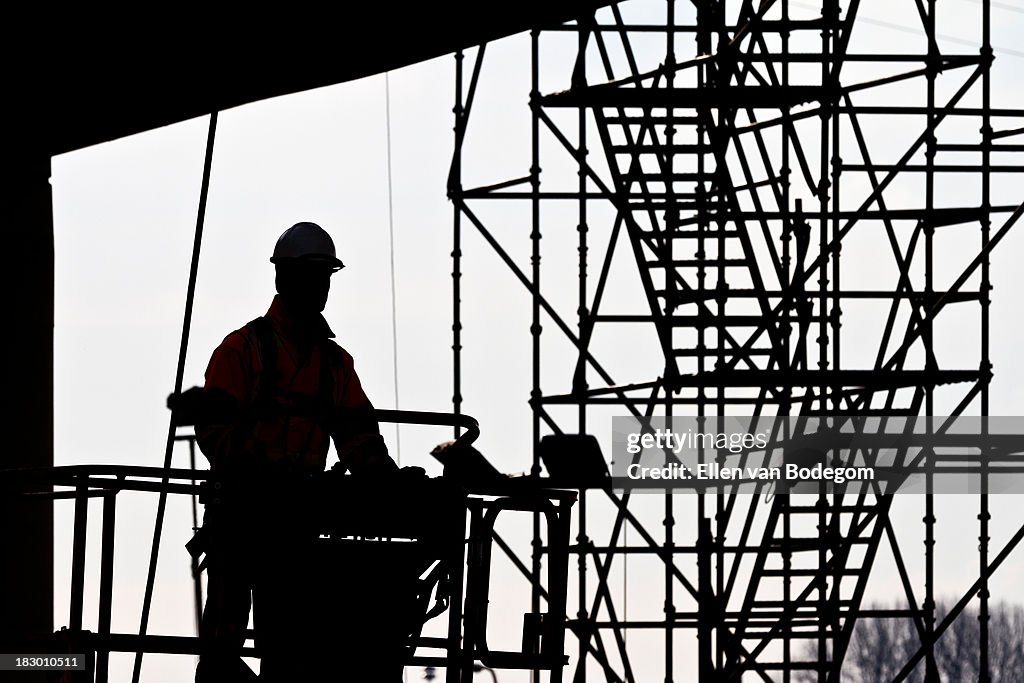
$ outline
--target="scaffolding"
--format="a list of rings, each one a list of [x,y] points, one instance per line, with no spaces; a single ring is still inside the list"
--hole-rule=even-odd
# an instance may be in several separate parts
[[[447,191],[454,205],[453,292],[454,416],[417,416],[421,424],[471,425],[462,411],[462,294],[464,229],[476,230],[523,285],[530,300],[532,477],[472,496],[457,516],[470,530],[444,546],[450,605],[445,637],[419,637],[414,644],[441,652],[410,655],[407,664],[445,666],[447,680],[470,681],[481,662],[497,668],[534,670],[534,680],[563,680],[563,624],[576,640],[567,678],[615,681],[651,680],[639,667],[657,637],[664,681],[838,681],[858,622],[894,618],[912,621],[919,643],[894,678],[937,680],[936,643],[971,603],[978,605],[980,680],[989,681],[991,577],[1024,538],[1023,524],[1001,545],[990,543],[990,479],[998,473],[1024,470],[1019,457],[944,456],[929,450],[912,466],[923,473],[923,586],[912,577],[909,549],[892,518],[893,495],[835,487],[804,496],[658,493],[644,496],[597,483],[570,492],[545,489],[541,460],[545,435],[587,434],[612,410],[638,419],[691,417],[710,425],[726,416],[819,418],[830,421],[924,417],[928,433],[943,437],[956,417],[991,413],[991,253],[1020,218],[1024,111],[993,106],[993,6],[989,0],[974,2],[976,50],[950,49],[936,0],[905,0],[913,23],[897,26],[911,37],[891,52],[860,48],[856,28],[874,24],[873,5],[856,0],[632,1],[595,11],[530,34],[529,165],[524,175],[478,187],[464,187],[467,130],[484,69],[486,45],[477,48],[470,66],[456,53],[455,144]],[[147,634],[167,495],[189,495],[195,498],[208,475],[195,470],[193,437],[179,435],[171,420],[163,468],[92,466],[4,472],[3,491],[76,501],[69,626],[56,640],[89,652],[88,676],[107,679],[110,652],[137,652],[132,679],[140,679],[141,652],[197,653],[197,639]],[[939,461],[979,468],[977,578],[947,613],[936,605],[936,483],[929,468]],[[121,490],[160,493],[139,633],[111,633],[116,497]],[[491,650],[486,642],[492,546],[509,557],[533,588],[521,652]],[[620,377],[596,340],[622,328],[648,335],[657,351],[652,375]],[[83,631],[87,523],[90,498],[103,499],[97,633]],[[478,207],[496,201],[524,206],[528,219],[529,267],[522,268]],[[211,119],[176,384],[180,395],[217,119]],[[904,605],[883,611],[865,604],[865,593],[883,547],[891,552]],[[502,510],[527,512],[534,523],[527,557],[494,531],[494,517]],[[657,616],[638,615],[626,596],[652,590],[638,563],[655,563],[663,602]],[[613,266],[626,257],[641,296],[639,311],[620,312]],[[576,228],[575,261],[551,260],[541,233],[549,226]],[[542,259],[578,282],[570,312],[542,279]],[[545,342],[553,337],[572,344],[572,368],[552,384]],[[555,72],[542,48],[551,41],[570,48],[569,68]],[[171,469],[171,453],[178,440],[190,444],[190,469]],[[574,544],[569,545],[569,506],[578,498]],[[541,78],[561,74],[563,89],[543,89]],[[572,224],[565,222],[553,206],[571,207]],[[576,556],[574,576],[567,577],[568,554]],[[195,581],[196,610],[202,603],[201,582]],[[381,419],[412,416],[379,410]]]
[[[448,445],[451,455],[442,478],[420,480],[400,477],[370,480],[327,474],[288,484],[277,481],[273,495],[262,502],[295,514],[290,533],[299,538],[304,530],[316,530],[316,540],[287,546],[288,554],[276,559],[275,572],[285,571],[286,580],[267,580],[262,590],[266,622],[253,646],[240,647],[239,656],[263,657],[271,652],[309,658],[308,669],[296,664],[292,675],[373,675],[352,667],[350,644],[369,632],[384,643],[368,639],[361,647],[381,646],[373,662],[359,661],[384,677],[387,667],[445,667],[444,681],[470,681],[480,668],[549,671],[552,681],[562,680],[570,511],[577,495],[574,491],[541,489],[528,479],[465,483],[459,476],[460,455],[480,433],[473,417],[412,411],[378,410],[378,419],[406,424],[459,426],[462,436]],[[62,680],[108,682],[111,678],[111,653],[136,653],[132,678],[139,679],[144,654],[199,655],[203,644],[198,636],[147,634],[147,620],[135,634],[112,630],[118,497],[122,493],[145,492],[191,498],[193,524],[198,526],[197,502],[216,503],[228,484],[212,472],[195,468],[196,438],[185,421],[173,426],[186,429],[174,439],[188,445],[190,468],[100,465],[0,470],[0,494],[18,499],[74,500],[73,539],[68,621],[55,635],[43,637],[24,634],[0,644],[8,652],[41,652],[65,656],[49,670],[64,672]],[[534,514],[543,521],[542,539],[550,554],[543,582],[547,603],[546,621],[535,623],[521,650],[502,650],[488,645],[492,544],[506,545],[494,529],[498,520],[518,514]],[[197,631],[203,608],[201,549],[190,549]],[[92,499],[102,500],[100,539],[89,544],[89,516]],[[100,555],[100,572],[94,593],[86,578],[89,546]],[[446,613],[440,635],[423,635],[421,624]],[[88,629],[87,595],[95,595],[95,629]]]
[[[977,25],[956,27],[978,37],[975,50],[949,49],[936,0],[906,2],[915,23],[896,27],[913,35],[889,52],[855,38],[883,3],[830,0],[649,2],[636,12],[637,0],[581,15],[574,22],[530,33],[530,160],[525,175],[477,187],[464,187],[468,124],[484,70],[485,44],[470,65],[461,51],[455,59],[455,144],[448,189],[453,206],[454,410],[462,411],[462,261],[465,229],[476,229],[517,278],[531,302],[533,475],[541,475],[540,443],[544,434],[585,433],[609,408],[637,417],[688,415],[712,422],[717,416],[861,418],[990,415],[990,254],[1024,212],[1020,190],[1003,181],[1020,177],[1024,111],[993,106],[992,2],[977,2]],[[858,619],[912,619],[921,644],[896,678],[903,681],[921,664],[927,680],[937,680],[935,642],[971,600],[980,612],[979,670],[988,681],[990,576],[1024,535],[1023,526],[1004,547],[989,544],[989,472],[983,463],[978,496],[977,581],[944,619],[936,615],[934,480],[929,474],[923,502],[924,586],[915,588],[889,514],[893,496],[821,490],[807,505],[795,496],[697,495],[692,512],[672,490],[660,496],[662,532],[644,525],[635,495],[608,489],[580,491],[576,541],[576,613],[567,626],[578,639],[571,680],[635,681],[636,658],[651,656],[629,634],[654,630],[662,634],[664,680],[837,680]],[[628,327],[648,332],[660,350],[655,377],[614,378],[593,343],[604,330]],[[623,604],[630,582],[619,593],[609,578],[635,556],[660,561],[664,602],[661,619],[629,619]],[[578,231],[577,261],[545,261],[546,268],[575,273],[579,292],[571,312],[542,283],[542,228]],[[521,267],[479,208],[488,201],[528,206],[529,267]],[[890,546],[906,606],[893,610],[870,609],[862,603],[876,553]],[[640,313],[606,312],[613,258],[627,258],[644,292]],[[543,333],[571,343],[577,356],[570,372],[543,374],[554,390],[542,387]],[[575,53],[559,91],[542,91],[541,75],[550,73],[542,47],[555,42]],[[532,611],[540,612],[544,546],[535,540],[531,558],[514,561],[534,587]],[[970,363],[952,366],[942,340],[971,328]],[[574,206],[575,224],[542,221],[550,206]],[[696,657],[678,657],[680,632],[696,632]],[[600,207],[610,207],[611,224],[598,226]],[[597,514],[597,505],[612,509],[613,525]],[[937,419],[928,427],[941,435],[950,421]],[[566,162],[576,171],[574,180],[557,171]]]

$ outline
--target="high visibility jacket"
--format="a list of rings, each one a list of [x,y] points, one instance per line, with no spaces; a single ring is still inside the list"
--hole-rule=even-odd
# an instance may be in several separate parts
[[[325,468],[330,438],[334,437],[339,453],[343,453],[343,444],[366,435],[380,435],[370,404],[355,371],[352,356],[332,340],[334,334],[320,315],[312,322],[300,323],[289,316],[281,297],[276,295],[266,315],[229,334],[212,355],[205,377],[204,394],[227,409],[218,411],[219,416],[196,426],[200,447],[216,469],[244,474],[303,474],[319,472]]]

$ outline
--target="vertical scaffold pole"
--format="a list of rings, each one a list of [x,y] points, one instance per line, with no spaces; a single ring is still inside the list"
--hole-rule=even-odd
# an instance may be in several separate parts
[[[535,477],[540,476],[541,397],[541,288],[540,175],[540,148],[539,45],[539,30],[531,30],[531,81],[530,98],[531,120],[531,166],[529,172],[531,192],[531,274],[532,296],[531,308],[532,368],[531,399],[532,409],[532,459],[531,474]],[[542,521],[539,514],[535,512],[533,516],[531,610],[535,614],[540,612],[540,588],[542,577],[542,544],[541,533]],[[540,683],[540,671],[536,668],[531,675],[533,683]]]
[[[991,40],[991,0],[982,0],[982,125],[981,129],[982,145],[981,249],[983,256],[980,287],[981,311],[980,367],[982,431],[983,437],[988,434],[989,398],[989,388],[991,372],[989,325],[991,293],[989,244],[991,225],[991,149],[992,139],[991,116],[991,70],[993,55]],[[980,509],[978,514],[979,524],[979,571],[981,575],[981,586],[979,592],[979,616],[980,646],[979,683],[989,683],[991,679],[989,665],[989,583],[987,570],[989,550],[989,471],[987,465],[987,451],[981,451]]]

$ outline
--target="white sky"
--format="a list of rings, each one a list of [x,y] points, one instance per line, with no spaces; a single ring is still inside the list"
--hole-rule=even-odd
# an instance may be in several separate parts
[[[173,385],[207,129],[205,117],[63,155],[53,160],[56,255],[55,462],[160,465],[168,417],[164,402]],[[380,76],[236,108],[220,115],[185,385],[200,384],[209,354],[224,335],[265,311],[273,294],[273,270],[267,259],[278,233],[298,220],[315,220],[332,232],[347,268],[335,277],[326,316],[355,363],[368,394],[378,407],[394,407],[383,80]],[[451,406],[451,208],[444,191],[452,147],[453,59],[444,57],[390,74],[400,407],[445,411]],[[464,220],[463,341],[464,410],[482,421],[481,449],[502,471],[524,471],[530,467],[530,297],[470,225]],[[518,36],[490,45],[467,143],[465,187],[526,175],[529,166],[528,39]],[[1024,243],[1020,227],[1000,245],[994,261],[992,414],[1024,415],[1024,374],[1015,361],[1022,330],[1018,300],[1023,284],[1015,259]],[[119,501],[114,631],[137,630],[156,503],[155,496],[123,494]],[[192,525],[185,499],[170,499],[150,633],[192,634],[193,618],[185,541]],[[977,575],[976,502],[966,496],[940,500],[936,572],[940,595],[959,595]],[[570,206],[545,213],[544,288],[569,323],[575,322],[575,219]],[[1024,107],[1019,36],[1024,34],[1024,13],[1004,3],[993,8],[996,54],[994,105]],[[913,50],[912,36],[882,23],[914,26],[913,3],[867,2],[862,11],[869,19],[852,50]],[[595,346],[619,382],[653,377],[659,362],[648,334],[595,339]],[[474,207],[524,270],[529,266],[528,206],[509,203],[486,207]],[[516,645],[526,587],[507,564],[497,566],[494,614],[513,614],[494,626],[495,640]],[[661,615],[661,573],[652,561],[630,560],[629,616]],[[921,498],[906,496],[897,500],[894,516],[913,575],[922,575]],[[58,503],[56,543],[56,625],[67,623],[71,505]],[[544,390],[568,391],[573,356],[551,321],[545,321]],[[973,38],[980,5],[969,0],[942,3],[952,18],[940,25],[944,49],[969,51],[954,40]],[[404,428],[401,461],[441,474],[427,451],[450,434],[443,428]],[[148,683],[191,680],[192,658],[149,656],[142,677]],[[993,497],[993,553],[1021,522],[1019,497]],[[844,274],[869,281],[878,274],[871,234],[844,253]],[[635,303],[636,285],[627,262],[620,260],[606,312],[621,312]],[[572,47],[552,44],[546,53],[558,67],[543,73],[545,92],[567,88]],[[1019,553],[992,581],[996,599],[1024,600],[1017,580],[1024,566]],[[887,552],[881,552],[868,598],[887,601],[899,593]],[[545,183],[570,187],[576,183],[570,162],[546,142]],[[906,149],[900,132],[879,130],[872,139],[880,159]],[[598,235],[607,234],[611,212],[593,208],[592,278],[599,268]],[[660,649],[652,645],[651,655],[633,661],[641,681],[661,678]],[[961,334],[943,357],[965,359],[962,368],[977,356]],[[113,658],[113,681],[129,680],[130,656]],[[594,417],[590,422],[607,453],[610,422]],[[1019,175],[995,188],[1020,202]],[[89,558],[89,586],[98,586],[98,550]],[[947,256],[954,268],[966,245],[955,241]],[[622,7],[634,15],[658,13],[634,2]],[[657,63],[661,42],[640,49]],[[640,505],[656,529],[661,513]],[[682,635],[680,654],[691,656],[690,636]],[[175,466],[187,466],[187,452],[175,451]],[[681,521],[679,534],[692,538],[693,526]],[[98,548],[98,506],[91,520]],[[679,55],[690,55],[691,43],[680,41]],[[87,628],[96,603],[86,601]],[[569,636],[566,650],[575,656],[575,640]],[[503,683],[523,679],[501,673]],[[944,190],[955,203],[956,187]]]

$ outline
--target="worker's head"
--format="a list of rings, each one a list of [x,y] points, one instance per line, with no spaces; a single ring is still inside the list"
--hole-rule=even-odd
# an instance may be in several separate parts
[[[332,274],[345,266],[337,257],[334,244],[329,234],[318,225],[310,222],[300,222],[287,229],[277,241],[271,261],[276,266],[276,289],[292,309],[298,312],[313,313],[323,312],[326,303]]]

